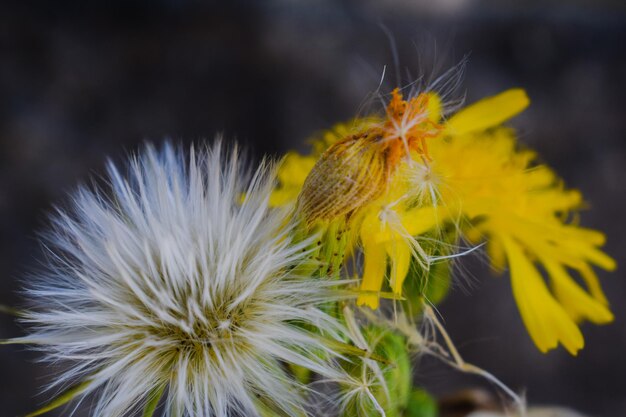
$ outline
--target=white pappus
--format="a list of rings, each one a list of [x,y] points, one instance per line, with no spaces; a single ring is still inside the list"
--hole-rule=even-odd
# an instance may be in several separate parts
[[[148,144],[130,163],[124,172],[109,164],[109,185],[106,190],[81,188],[74,196],[70,210],[58,210],[46,240],[48,267],[27,285],[25,293],[33,306],[25,318],[30,334],[13,342],[35,344],[50,362],[66,365],[48,389],[61,390],[79,383],[76,400],[91,396],[93,404],[90,416],[117,417],[140,414],[160,404],[157,415],[176,417],[307,415],[306,389],[287,372],[284,364],[295,364],[311,370],[329,380],[345,379],[342,369],[328,358],[335,354],[323,338],[338,339],[347,333],[340,323],[318,307],[338,296],[333,282],[297,276],[292,267],[307,261],[309,241],[294,242],[289,235],[293,227],[288,211],[268,209],[268,198],[274,182],[274,170],[265,163],[252,175],[246,175],[236,149],[227,153],[219,143],[186,153],[167,144],[159,151]]]

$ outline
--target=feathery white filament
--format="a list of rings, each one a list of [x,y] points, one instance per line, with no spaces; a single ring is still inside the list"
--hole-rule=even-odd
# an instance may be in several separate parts
[[[36,306],[27,319],[33,330],[24,340],[38,344],[51,362],[61,361],[69,365],[51,386],[59,388],[82,380],[93,381],[83,395],[95,393],[96,403],[91,415],[98,417],[131,416],[144,406],[153,393],[165,388],[164,416],[215,417],[260,415],[260,407],[291,416],[306,414],[303,389],[284,369],[284,362],[303,366],[327,378],[340,378],[340,371],[319,353],[330,352],[318,336],[304,329],[313,325],[329,338],[344,332],[340,325],[317,306],[332,298],[331,284],[322,280],[306,280],[289,271],[307,258],[307,242],[294,243],[289,238],[290,226],[286,211],[270,211],[267,201],[273,182],[272,170],[263,165],[253,176],[244,176],[237,152],[225,153],[218,144],[186,155],[168,145],[160,152],[148,145],[140,155],[130,161],[127,178],[110,163],[110,192],[81,190],[75,195],[73,210],[57,213],[48,241],[50,267],[26,291]]]

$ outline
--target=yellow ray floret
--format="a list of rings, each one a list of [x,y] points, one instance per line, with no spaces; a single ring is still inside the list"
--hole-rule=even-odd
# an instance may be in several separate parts
[[[486,98],[464,109],[450,118],[446,126],[447,133],[453,135],[460,135],[477,131],[483,131],[494,126],[499,125],[518,114],[529,105],[529,100],[524,90],[520,89],[511,89],[495,96]]]

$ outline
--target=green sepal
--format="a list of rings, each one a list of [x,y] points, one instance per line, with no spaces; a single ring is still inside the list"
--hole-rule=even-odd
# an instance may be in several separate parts
[[[66,404],[87,390],[92,383],[91,379],[76,384],[65,391],[42,407],[35,411],[31,413],[24,416],[25,417],[34,417],[39,416],[55,409],[61,406]]]
[[[450,260],[445,260],[443,261],[437,262],[431,266],[428,279],[424,286],[424,296],[431,304],[439,304],[445,298],[449,291],[451,283],[451,267]]]
[[[374,394],[382,406],[386,413],[387,417],[401,417],[401,411],[407,406],[412,385],[412,369],[405,338],[399,334],[390,332],[384,329],[370,328],[368,332],[370,335],[367,339],[374,340],[380,336],[380,339],[374,352],[384,357],[393,365],[385,370],[384,377],[390,398],[387,398],[385,392],[380,388]]]
[[[412,367],[405,339],[402,335],[391,332],[387,329],[373,326],[369,326],[362,331],[366,339],[372,346],[374,355],[384,358],[388,366],[382,368],[382,376],[386,389],[382,386],[372,384],[370,391],[376,401],[387,417],[402,417],[402,412],[407,407],[412,386]],[[356,399],[348,403],[342,413],[342,417],[380,417],[381,411],[368,399],[361,400]],[[360,378],[364,364],[348,363],[343,367],[356,378]],[[373,371],[368,369],[368,373]]]
[[[321,248],[321,240],[313,241],[306,247],[302,249],[302,250],[308,253],[309,259],[295,266],[291,272],[295,275],[305,277],[310,277],[314,275],[319,268],[319,256]],[[292,235],[292,243],[295,244],[311,239],[311,237],[317,235],[322,236],[323,232],[321,227],[317,227],[311,230],[307,228],[304,222],[301,222],[298,227],[294,228]]]
[[[413,259],[404,285],[405,303],[405,311],[410,312],[413,317],[419,316],[422,312],[424,302],[435,305],[439,304],[446,297],[451,285],[451,266],[449,260],[443,260],[433,263],[427,271],[417,260]]]
[[[437,417],[438,413],[437,401],[428,393],[421,389],[416,389],[411,392],[406,409],[403,414],[403,417]]]
[[[153,417],[157,407],[163,395],[165,388],[165,384],[162,385],[153,389],[149,396],[143,412],[142,417]]]
[[[345,219],[330,221],[321,240],[321,247],[319,255],[319,259],[322,263],[319,272],[320,277],[339,279],[341,270],[346,253],[348,241],[347,224]]]

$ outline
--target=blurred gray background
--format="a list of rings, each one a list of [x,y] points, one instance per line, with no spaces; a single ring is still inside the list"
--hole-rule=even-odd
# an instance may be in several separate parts
[[[526,87],[532,101],[530,109],[512,123],[520,129],[523,143],[537,149],[545,162],[556,168],[569,186],[581,189],[593,210],[582,213],[582,224],[608,232],[607,252],[626,265],[626,25],[624,1],[529,2],[465,0],[419,1],[406,0],[219,2],[146,1],[0,3],[0,284],[0,304],[20,305],[20,279],[36,267],[40,255],[35,233],[46,227],[46,213],[78,184],[103,171],[106,156],[118,161],[147,139],[158,142],[166,138],[188,142],[212,138],[217,132],[248,145],[257,156],[300,148],[309,135],[353,116],[368,93],[376,88],[384,64],[394,67],[390,44],[380,24],[393,33],[402,68],[414,73],[441,65],[440,71],[469,54],[465,80],[459,95],[467,94],[468,102],[515,86]],[[576,359],[561,350],[544,355],[536,350],[523,328],[506,277],[496,277],[478,260],[463,260],[470,274],[440,307],[448,329],[466,359],[494,373],[516,390],[525,390],[532,404],[567,404],[593,416],[626,416],[626,286],[622,269],[612,274],[599,272],[617,319],[610,326],[582,326],[587,345]],[[11,417],[31,411],[46,397],[36,395],[53,371],[34,363],[39,356],[21,347],[0,346],[0,417]],[[436,394],[446,396],[464,387],[490,386],[479,379],[454,372],[432,361],[424,360],[415,379]],[[23,334],[10,316],[0,315],[0,339]]]

